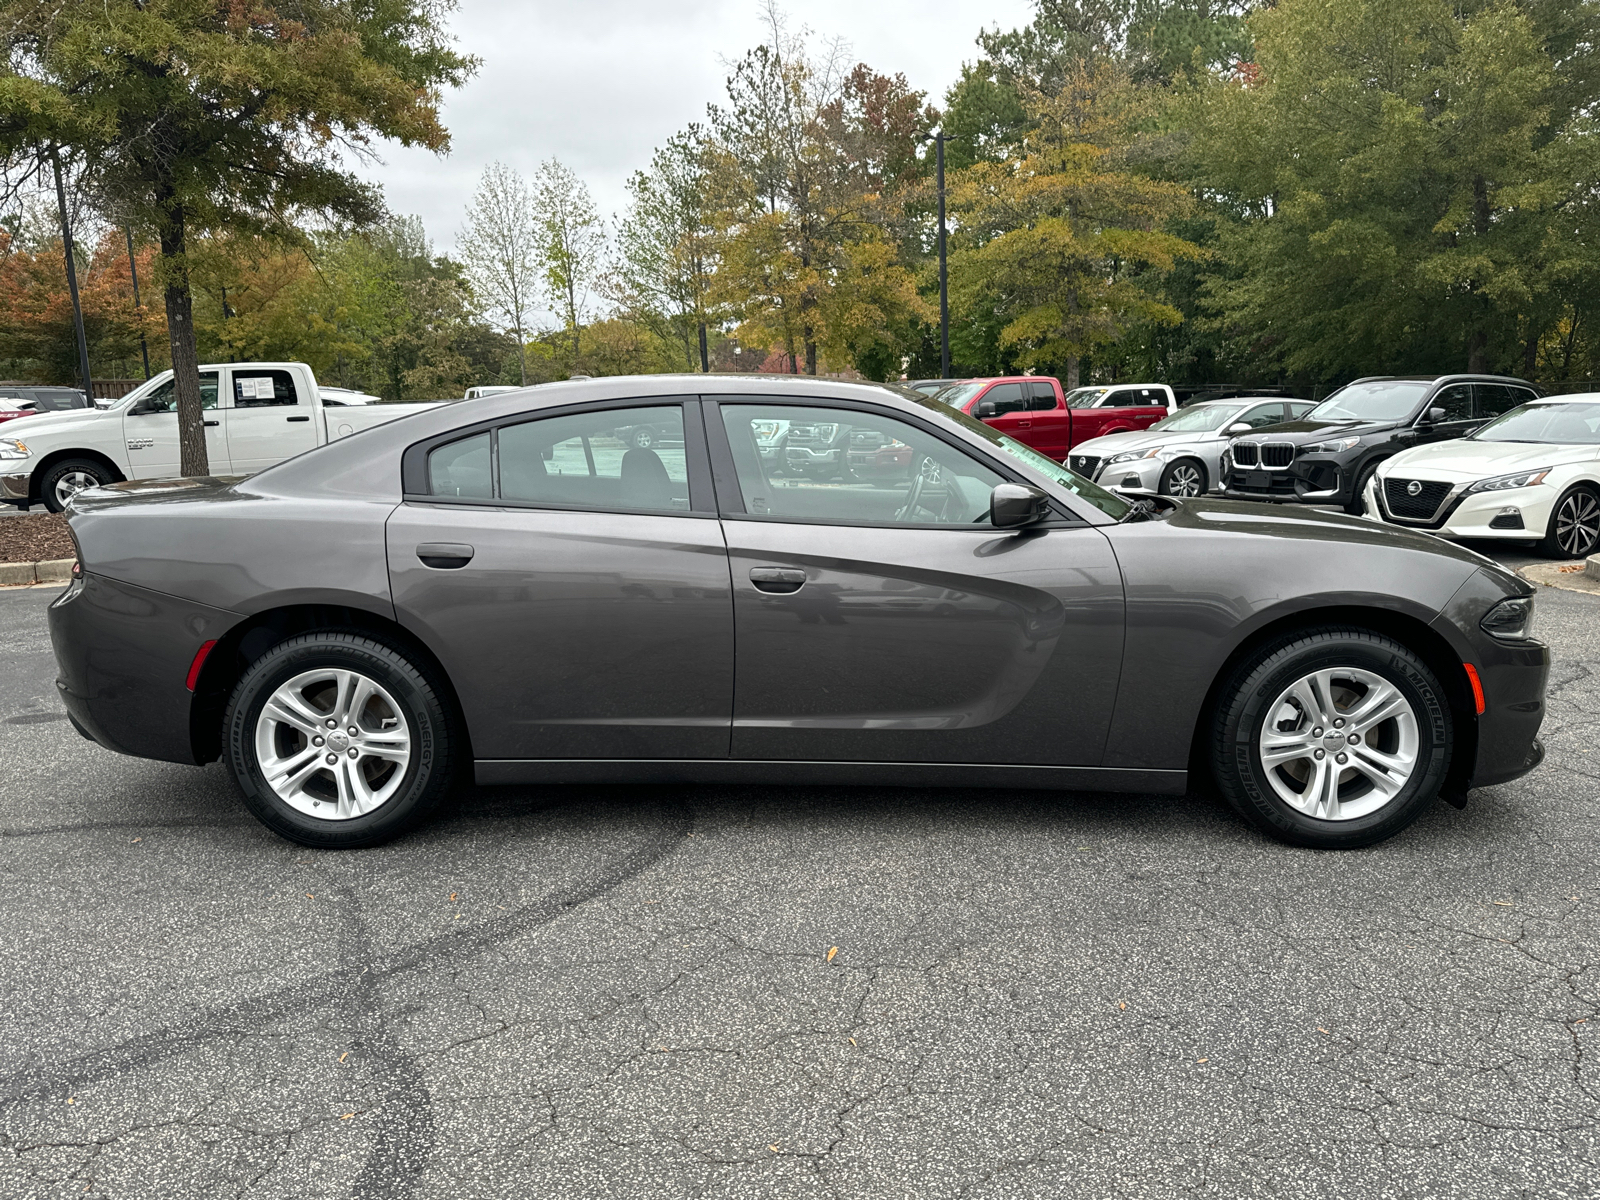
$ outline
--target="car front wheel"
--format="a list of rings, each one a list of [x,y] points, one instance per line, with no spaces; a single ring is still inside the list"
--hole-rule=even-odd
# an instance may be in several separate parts
[[[1389,838],[1413,822],[1438,795],[1450,763],[1453,732],[1449,707],[1437,679],[1418,656],[1390,638],[1359,629],[1329,628],[1298,633],[1263,648],[1235,670],[1222,691],[1212,745],[1213,770],[1220,791],[1238,811],[1264,831],[1290,844],[1328,849],[1360,847]]]
[[[78,492],[113,482],[116,477],[104,465],[87,459],[68,459],[52,465],[41,481],[41,497],[49,511],[55,513],[63,512],[67,504]]]
[[[1207,489],[1206,469],[1200,461],[1185,458],[1176,460],[1164,469],[1157,490],[1162,494],[1180,498],[1191,498],[1201,496]]]
[[[279,644],[249,667],[233,693],[224,722],[228,760],[249,808],[264,824],[292,842],[324,848],[352,848],[373,845],[396,836],[423,818],[449,790],[455,749],[449,718],[436,686],[399,650],[361,634],[331,632],[302,635]]]
[[[1559,498],[1552,511],[1547,533],[1539,547],[1542,553],[1552,557],[1571,559],[1587,558],[1600,548],[1600,494],[1587,486],[1579,485],[1570,489]]]

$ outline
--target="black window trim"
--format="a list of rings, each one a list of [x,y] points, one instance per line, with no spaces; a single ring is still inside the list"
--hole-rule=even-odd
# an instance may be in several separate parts
[[[744,407],[768,404],[784,404],[810,408],[828,408],[886,416],[910,425],[978,461],[1008,481],[1035,488],[1039,485],[1003,461],[950,435],[935,423],[919,416],[857,400],[725,393],[700,397],[705,412],[705,433],[710,453],[719,515],[723,519],[767,523],[903,530],[939,529],[989,532],[997,535],[1017,532],[974,522],[965,524],[918,523],[791,517],[747,513],[724,423],[719,415],[723,403]],[[1047,492],[1055,517],[1025,528],[1031,530],[1092,528],[1092,523],[1074,513],[1065,503]]]
[[[717,518],[701,406],[697,398],[673,395],[579,402],[503,415],[430,436],[407,447],[402,455],[402,502],[461,507],[664,516],[706,519]],[[604,506],[508,499],[500,496],[499,463],[499,429],[554,417],[616,409],[672,406],[682,408],[686,467],[690,497],[689,511]],[[492,498],[435,496],[428,491],[427,459],[434,449],[486,432],[490,434]]]

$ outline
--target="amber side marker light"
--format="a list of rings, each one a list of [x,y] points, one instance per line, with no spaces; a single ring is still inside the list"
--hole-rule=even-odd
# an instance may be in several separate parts
[[[188,672],[186,680],[186,687],[192,694],[195,690],[200,673],[209,654],[216,644],[216,640],[212,639],[205,642],[200,646],[195,655]],[[1480,698],[1480,712],[1482,711]]]
[[[1463,663],[1464,668],[1472,689],[1476,713],[1481,716],[1485,711],[1485,699],[1480,677],[1474,665],[1470,663]]]

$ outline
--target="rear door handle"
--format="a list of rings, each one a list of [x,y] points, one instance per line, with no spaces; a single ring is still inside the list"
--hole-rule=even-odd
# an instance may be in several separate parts
[[[290,416],[285,419],[289,422],[308,422],[311,418],[307,415],[301,415],[299,416]]]
[[[459,569],[471,561],[475,554],[474,547],[467,544],[445,543],[423,543],[416,546],[416,556],[426,566],[437,569]]]
[[[767,567],[758,567],[750,569],[749,576],[756,589],[773,594],[789,594],[797,591],[806,583],[807,576],[804,570]]]
[[[215,427],[221,423],[216,420],[203,420],[203,425],[207,427]]]

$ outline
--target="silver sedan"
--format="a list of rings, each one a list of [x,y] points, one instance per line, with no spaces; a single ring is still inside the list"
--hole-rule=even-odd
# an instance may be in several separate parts
[[[1067,463],[1076,473],[1115,491],[1132,496],[1162,494],[1190,498],[1217,489],[1220,481],[1219,458],[1232,435],[1294,419],[1313,407],[1310,402],[1285,398],[1245,397],[1192,404],[1145,430],[1118,433],[1086,441],[1073,448]]]

